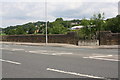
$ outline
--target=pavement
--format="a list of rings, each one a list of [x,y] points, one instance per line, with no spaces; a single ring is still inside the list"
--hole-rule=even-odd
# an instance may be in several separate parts
[[[32,44],[26,45],[16,45],[15,43],[11,44],[7,43],[5,44],[0,44],[2,46],[0,49],[1,51],[2,49],[2,57],[0,60],[1,63],[2,61],[2,77],[5,78],[70,78],[74,80],[77,80],[73,78],[90,78],[92,80],[99,80],[97,79],[104,80],[113,80],[110,78],[118,78],[118,61],[119,63],[118,54],[118,50],[116,49],[106,49],[88,48],[83,48],[69,47],[53,46],[44,46],[45,44],[43,46],[39,46],[35,44],[33,45],[35,46],[29,46]]]
[[[22,45],[36,46],[49,46],[58,47],[62,47],[75,48],[93,48],[106,49],[119,49],[120,48],[119,45],[99,45],[101,46],[97,45],[93,46],[94,45],[90,46],[79,46],[71,44],[55,43],[46,43],[48,44],[42,43],[35,43],[21,42],[0,42],[1,43],[5,44],[9,44]]]

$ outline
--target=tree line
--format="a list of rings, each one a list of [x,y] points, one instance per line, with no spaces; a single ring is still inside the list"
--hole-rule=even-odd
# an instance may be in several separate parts
[[[118,15],[115,17],[108,19],[105,20],[104,13],[97,13],[99,14],[95,14],[89,19],[84,18],[80,20],[79,19],[75,20],[64,21],[62,18],[57,18],[55,21],[51,22],[48,21],[47,24],[48,28],[48,34],[67,34],[69,32],[73,31],[77,33],[80,37],[81,38],[91,38],[92,35],[92,37],[97,33],[95,32],[102,31],[110,31],[116,33],[120,33],[120,15]],[[26,24],[13,26],[10,26],[6,28],[2,28],[2,33],[6,34],[7,35],[19,35],[34,34],[44,34],[46,33],[45,26],[46,28],[45,24],[47,23],[43,22],[39,21],[37,22],[30,22]],[[75,30],[71,30],[70,28],[74,26],[78,26],[80,25],[84,26],[83,28]]]

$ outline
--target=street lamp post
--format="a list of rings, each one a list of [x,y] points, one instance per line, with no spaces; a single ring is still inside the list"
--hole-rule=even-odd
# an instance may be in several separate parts
[[[46,28],[46,46],[48,42],[47,29],[47,0],[45,0],[45,16]]]
[[[100,40],[101,37],[100,34],[101,34],[100,30],[101,32],[101,23],[100,21],[99,30],[99,47],[101,44],[101,40],[100,42],[101,38]]]

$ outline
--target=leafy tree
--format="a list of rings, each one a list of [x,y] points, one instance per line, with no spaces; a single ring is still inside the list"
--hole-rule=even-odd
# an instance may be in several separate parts
[[[67,28],[66,28],[61,24],[58,22],[56,21],[52,23],[52,27],[48,29],[49,34],[65,34],[67,32]]]
[[[115,33],[119,33],[118,32],[120,33],[120,25],[119,20],[120,22],[120,16],[118,15],[114,18],[108,19],[106,23],[107,24],[106,29],[107,30],[111,31]]]
[[[28,34],[34,34],[36,29],[36,28],[33,24],[29,24],[29,29],[28,27],[29,31],[28,29]]]
[[[90,30],[90,21],[86,19],[84,19],[81,21],[81,25],[83,25],[85,27],[79,30],[81,33],[82,35],[83,33],[82,37],[84,35],[83,39],[84,38],[89,38],[91,33]]]
[[[64,20],[62,18],[58,18],[54,21],[58,21],[62,22]]]
[[[7,34],[10,35],[15,35],[16,34],[16,30],[15,29],[11,29],[7,31]]]
[[[16,34],[18,35],[22,34],[26,34],[26,32],[22,26],[19,26],[16,30]]]
[[[72,26],[70,21],[64,21],[60,24],[64,25],[64,27],[69,28],[73,27]]]
[[[93,19],[93,23],[91,24],[95,25],[96,30],[99,31],[102,29],[104,22],[104,13],[100,14],[102,13],[97,13],[99,14],[94,14],[92,18],[90,19]]]
[[[67,33],[67,29],[68,28],[64,27],[63,23],[64,25],[64,22],[62,18],[57,18],[54,22],[47,24],[49,25],[48,29],[48,33],[51,34],[63,34]]]
[[[77,33],[77,37],[79,37],[81,39],[85,39],[86,35],[86,29],[84,28],[82,28],[78,30]]]
[[[102,14],[98,13],[100,14],[94,14],[92,18],[90,20],[84,19],[81,21],[81,25],[82,25],[85,27],[79,30],[78,29],[78,33],[77,31],[79,37],[82,38],[86,39],[90,39],[94,36],[95,36],[97,31],[99,31],[104,30],[105,24],[104,23],[104,19],[103,21],[104,17],[104,13]]]

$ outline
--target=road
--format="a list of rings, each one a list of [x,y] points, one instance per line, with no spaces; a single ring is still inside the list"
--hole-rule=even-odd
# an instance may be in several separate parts
[[[0,60],[2,63],[2,77],[5,78],[90,78],[103,79],[114,78],[118,78],[118,61],[119,63],[118,56],[118,50],[116,49],[100,49],[74,48],[57,47],[45,46],[35,46],[19,45],[3,44],[1,49],[2,51],[2,59],[0,59]]]

